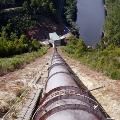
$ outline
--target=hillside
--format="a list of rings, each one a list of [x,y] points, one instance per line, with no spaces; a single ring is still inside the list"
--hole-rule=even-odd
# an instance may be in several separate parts
[[[106,0],[106,3],[108,15],[107,14],[105,26],[104,28],[105,30],[105,36],[97,46],[95,49],[91,48],[87,48],[87,47],[82,39],[78,39],[73,36],[74,37],[69,38],[69,44],[65,47],[63,49],[64,53],[65,52],[72,57],[73,57],[76,59],[77,59],[91,68],[100,72],[101,72],[106,75],[113,79],[117,79],[120,80],[120,12],[117,11],[120,11],[120,1],[118,0]]]
[[[104,28],[105,30],[105,35],[101,42],[94,48],[85,46],[84,40],[78,37],[79,36],[76,24],[76,15],[77,11],[76,6],[76,0],[68,0],[64,2],[63,0],[0,0],[0,119],[8,112],[13,104],[15,109],[11,112],[9,117],[16,119],[21,110],[25,106],[25,102],[30,99],[29,95],[36,89],[41,89],[42,92],[45,87],[47,80],[52,76],[48,76],[49,69],[53,58],[53,49],[49,49],[49,46],[44,46],[39,42],[49,39],[49,32],[56,32],[60,35],[64,35],[64,24],[67,25],[73,34],[72,36],[68,38],[68,42],[67,46],[61,47],[59,51],[66,61],[62,66],[68,63],[71,68],[75,74],[75,77],[78,76],[80,81],[84,83],[84,84],[88,89],[85,90],[90,90],[97,100],[104,108],[109,115],[117,120],[119,120],[120,116],[120,91],[119,87],[120,83],[120,22],[120,5],[120,0],[106,0],[106,4],[108,12],[108,14]],[[71,75],[71,73],[66,72],[62,71],[67,75]]]

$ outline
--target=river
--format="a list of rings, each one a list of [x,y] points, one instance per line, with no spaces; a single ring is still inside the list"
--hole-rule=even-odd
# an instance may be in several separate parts
[[[105,20],[105,12],[104,7],[104,3],[103,1],[105,0],[77,0],[77,8],[78,10],[77,15],[77,19],[76,23],[78,28],[79,28],[79,32],[82,39],[83,38],[86,44],[90,46],[95,46],[101,39],[103,28]]]

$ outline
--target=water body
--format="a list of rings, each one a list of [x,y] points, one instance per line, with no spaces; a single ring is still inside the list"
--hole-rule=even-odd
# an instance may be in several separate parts
[[[78,11],[77,15],[77,19],[76,23],[79,28],[80,35],[84,40],[87,45],[94,46],[101,40],[102,33],[105,20],[105,12],[104,7],[104,3],[103,1],[105,0],[77,0],[77,7]]]

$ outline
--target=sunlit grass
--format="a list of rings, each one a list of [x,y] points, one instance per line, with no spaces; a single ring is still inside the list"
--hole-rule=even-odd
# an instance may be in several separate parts
[[[43,47],[37,51],[29,53],[25,53],[20,55],[16,55],[12,57],[6,58],[0,58],[0,75],[3,75],[9,73],[7,72],[11,72],[15,70],[16,69],[20,68],[26,64],[30,63],[30,62],[35,60],[37,58],[45,54],[46,53],[48,48],[47,47]]]

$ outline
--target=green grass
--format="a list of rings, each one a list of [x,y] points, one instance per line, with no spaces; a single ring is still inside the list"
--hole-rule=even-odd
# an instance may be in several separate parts
[[[16,55],[12,57],[6,58],[0,58],[0,76],[9,73],[7,72],[11,72],[15,70],[16,69],[22,68],[25,64],[29,64],[30,62],[35,60],[36,58],[40,57],[46,53],[48,48],[47,47],[43,47],[37,51],[29,53],[25,53],[20,55]]]
[[[78,59],[83,63],[94,69],[103,73],[109,77],[113,79],[117,79],[120,80],[120,48],[115,48],[111,50],[106,49],[102,51],[97,51],[87,52],[86,54],[79,58]]]
[[[79,61],[84,64],[88,66],[93,69],[103,73],[105,75],[111,78],[112,79],[120,80],[120,48],[116,46],[111,45],[107,47],[108,48],[102,50],[100,49],[89,49],[85,48],[85,47],[82,41],[77,39],[73,37],[69,39],[69,41],[68,45],[62,48],[62,51],[66,53],[68,56],[78,60]]]
[[[77,54],[70,54],[64,49],[63,51],[68,55],[70,55],[68,56],[76,59],[82,63],[88,66],[93,69],[103,73],[105,75],[111,78],[112,79],[120,80],[120,48],[115,48],[114,50],[110,50],[98,51],[94,51],[83,53],[85,54],[79,57],[78,56]]]

